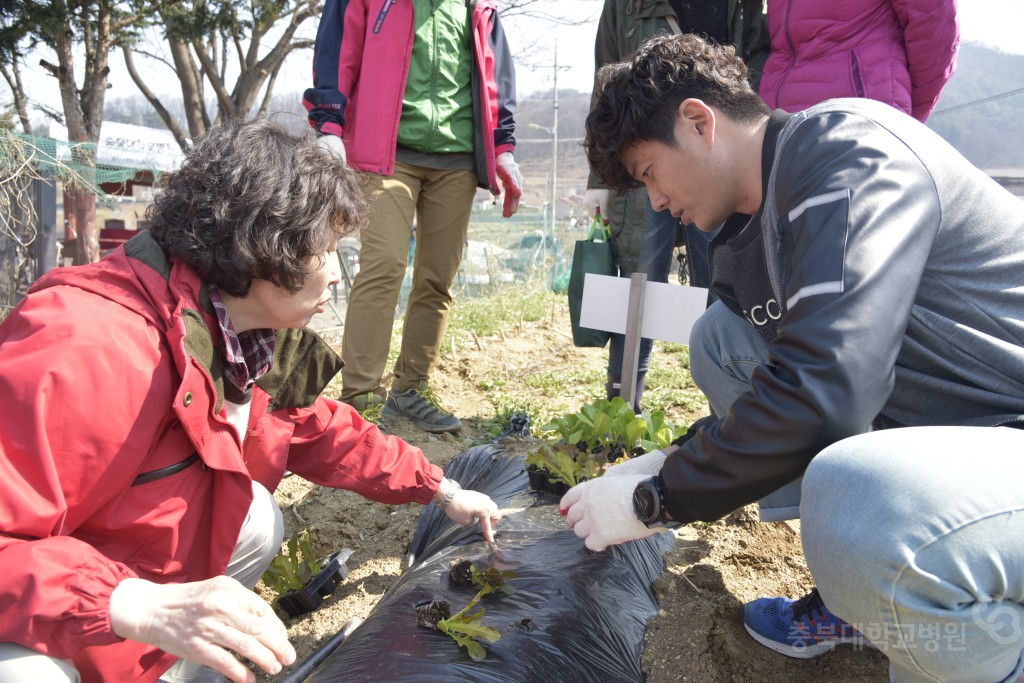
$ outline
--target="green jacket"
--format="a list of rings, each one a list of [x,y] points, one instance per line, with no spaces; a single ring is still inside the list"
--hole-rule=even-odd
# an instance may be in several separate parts
[[[598,26],[595,44],[595,72],[606,64],[623,61],[632,55],[642,44],[655,35],[673,33],[668,17],[676,17],[669,0],[606,0]],[[732,44],[744,59],[750,71],[751,84],[756,93],[764,64],[769,54],[769,34],[762,0],[728,0],[728,19]],[[612,194],[609,200],[608,215],[620,265],[627,264],[629,272],[636,269],[643,239],[647,193],[643,187],[623,195]],[[604,186],[592,172],[587,182],[590,188]],[[688,27],[679,26],[684,33]]]
[[[415,31],[397,140],[398,144],[425,153],[472,153],[474,124],[471,87],[472,63],[469,11],[464,0],[414,0],[415,14]]]

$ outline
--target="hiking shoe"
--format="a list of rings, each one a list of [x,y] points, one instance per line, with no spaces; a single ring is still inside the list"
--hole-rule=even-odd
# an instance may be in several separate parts
[[[847,622],[829,612],[816,588],[798,601],[782,597],[758,599],[747,603],[744,608],[744,625],[749,634],[760,643],[786,656],[803,659],[813,658],[830,651],[840,644],[850,643],[862,647],[868,643],[861,633]]]
[[[431,433],[458,432],[462,426],[460,420],[451,413],[440,406],[437,400],[430,391],[426,382],[421,382],[419,389],[411,389],[404,392],[391,391],[384,404],[382,415],[386,417],[403,417],[408,419],[421,429]]]
[[[353,407],[360,413],[370,410],[378,406],[382,406],[384,402],[384,398],[374,392],[370,392],[365,394],[361,394],[354,397],[346,402]]]

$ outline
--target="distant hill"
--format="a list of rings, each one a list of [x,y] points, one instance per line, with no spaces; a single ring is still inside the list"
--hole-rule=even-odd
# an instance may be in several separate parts
[[[964,44],[959,54],[957,70],[943,92],[935,110],[927,124],[955,147],[975,165],[987,171],[1017,169],[1024,173],[1024,55],[1009,55],[975,44]],[[560,198],[583,193],[588,172],[585,155],[578,140],[583,136],[584,123],[589,106],[590,94],[571,90],[560,90],[558,103],[559,121],[559,148],[558,181]],[[517,118],[519,144],[516,155],[537,192],[544,192],[535,186],[551,173],[551,136],[543,129],[531,128],[530,124],[551,128],[553,118],[553,98],[550,90],[521,97]]]
[[[974,44],[966,44],[961,47],[956,74],[947,85],[928,124],[958,149],[975,165],[985,170],[1024,169],[1024,56],[1006,54]],[[554,120],[554,93],[549,90],[527,94],[519,99],[517,114],[517,156],[525,181],[525,205],[540,206],[549,197],[552,166],[552,139],[549,132]],[[557,176],[558,216],[566,216],[585,190],[588,173],[586,157],[580,144],[591,93],[561,88],[558,93],[558,163]],[[105,115],[108,120],[163,127],[149,105],[139,96],[108,101]],[[300,128],[305,126],[305,113],[301,104],[301,90],[276,95],[270,110],[288,125]],[[172,108],[182,109],[180,102],[171,102]]]
[[[944,89],[937,106],[926,124],[953,145],[975,165],[983,169],[1020,169],[1024,171],[1024,55],[1009,55],[975,44],[961,45],[956,73]]]

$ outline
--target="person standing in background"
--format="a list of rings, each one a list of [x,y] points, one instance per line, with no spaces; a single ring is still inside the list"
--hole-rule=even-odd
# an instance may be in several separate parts
[[[760,0],[708,0],[687,2],[682,0],[606,0],[598,26],[595,44],[595,72],[605,65],[628,59],[647,39],[660,34],[694,33],[720,44],[731,44],[748,65],[752,85],[756,90],[761,69],[769,53],[768,32]],[[645,272],[648,281],[667,283],[679,220],[667,211],[653,211],[644,187],[623,194],[611,193],[591,171],[583,204],[588,216],[599,216],[612,230],[612,248],[621,277],[630,277],[633,272]],[[708,242],[712,236],[690,225],[685,227],[685,244],[690,266],[689,281],[692,286],[709,287],[710,279],[707,257]],[[606,392],[608,399],[620,395],[625,336],[613,333],[610,341]],[[653,346],[653,340],[641,339],[634,409],[639,413]]]
[[[932,112],[943,88],[954,73],[959,46],[959,28],[956,16],[956,0],[854,0],[838,3],[809,2],[798,0],[767,0],[771,47],[760,84],[759,94],[769,107],[797,112],[828,99],[847,97],[863,97],[887,103],[923,122]]]
[[[427,432],[457,432],[462,422],[440,405],[428,387],[447,323],[452,297],[450,289],[460,264],[477,186],[505,196],[502,215],[509,218],[517,211],[523,182],[514,155],[515,76],[513,64],[494,0],[350,0],[326,0],[319,26],[314,55],[313,87],[306,90],[304,100],[310,124],[321,134],[321,143],[365,175],[375,202],[370,225],[362,234],[360,265],[347,306],[342,353],[345,360],[341,400],[361,411],[382,403],[384,417],[405,417]],[[391,391],[386,395],[382,383],[414,220],[418,226],[412,283]]]

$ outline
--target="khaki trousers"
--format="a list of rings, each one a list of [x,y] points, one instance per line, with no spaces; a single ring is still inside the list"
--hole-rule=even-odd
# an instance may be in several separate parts
[[[452,302],[451,289],[461,261],[478,177],[471,171],[442,171],[397,162],[393,176],[366,176],[375,201],[370,223],[361,233],[360,269],[354,280],[346,313],[342,354],[344,359],[342,401],[373,392],[384,397],[382,384],[402,282],[406,271],[410,242],[415,221],[415,250],[411,291],[409,296],[399,356],[395,363],[392,389],[405,392],[428,380],[435,366]]]

